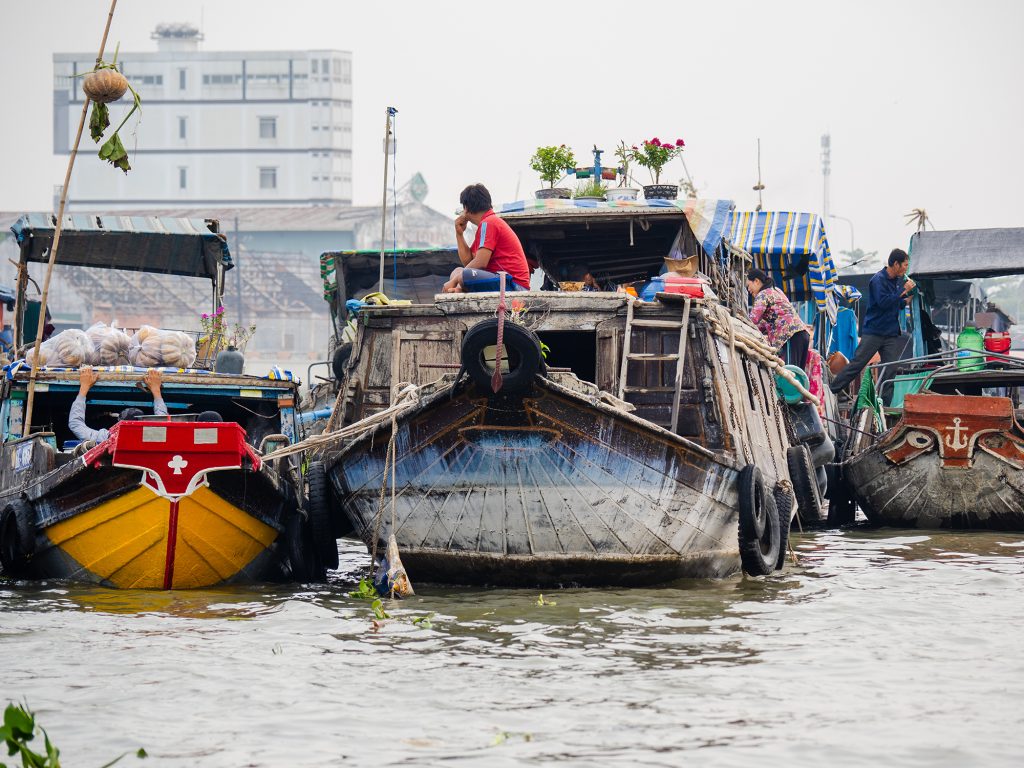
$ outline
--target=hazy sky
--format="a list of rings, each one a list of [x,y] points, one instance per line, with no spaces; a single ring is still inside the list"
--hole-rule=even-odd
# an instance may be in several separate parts
[[[902,217],[914,207],[925,207],[938,229],[1021,225],[1024,176],[1024,1],[897,2],[686,2],[636,3],[554,0],[501,3],[292,1],[281,3],[229,0],[120,0],[108,44],[129,51],[155,50],[149,34],[158,22],[191,22],[203,26],[205,50],[336,48],[353,52],[355,203],[377,203],[382,177],[381,137],[385,105],[397,106],[398,181],[420,170],[431,188],[426,203],[451,215],[463,185],[482,180],[499,201],[528,196],[541,185],[527,163],[537,145],[569,143],[581,157],[595,143],[609,151],[620,138],[633,143],[652,136],[686,139],[685,158],[702,196],[730,198],[743,210],[756,205],[756,139],[761,137],[765,208],[821,211],[820,135],[832,136],[832,212],[853,220],[857,247],[883,252],[906,245],[911,231]],[[4,105],[0,136],[5,151],[0,187],[0,210],[47,210],[67,161],[52,156],[52,53],[96,50],[109,4],[106,0],[0,0],[5,40],[0,52]],[[834,250],[850,248],[850,226],[834,220],[829,228]],[[678,178],[683,170],[676,160],[665,175]],[[89,152],[77,162],[101,162]]]

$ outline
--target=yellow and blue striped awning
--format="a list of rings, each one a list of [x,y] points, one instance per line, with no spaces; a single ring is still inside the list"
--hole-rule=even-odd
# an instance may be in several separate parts
[[[816,213],[760,211],[756,212],[743,212],[735,211],[726,230],[726,240],[751,254],[755,266],[769,273],[778,287],[783,290],[791,301],[815,301],[820,311],[824,311],[828,297],[836,284],[836,273],[822,220]]]

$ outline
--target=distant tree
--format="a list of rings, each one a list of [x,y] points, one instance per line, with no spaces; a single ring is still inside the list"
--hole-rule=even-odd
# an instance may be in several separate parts
[[[851,274],[867,272],[876,270],[881,262],[877,251],[866,252],[861,249],[854,249],[833,252],[833,261],[837,270],[844,271]]]

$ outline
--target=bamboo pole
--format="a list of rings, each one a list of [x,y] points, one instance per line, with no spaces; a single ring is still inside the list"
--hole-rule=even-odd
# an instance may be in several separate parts
[[[388,186],[387,182],[389,155],[391,144],[391,130],[392,108],[386,107],[386,125],[384,141],[384,179],[382,195],[382,209],[381,236],[378,291],[384,293],[384,270],[386,227],[387,197]]]
[[[76,135],[69,159],[58,209],[53,240],[50,251],[40,303],[37,330],[34,346],[33,359],[28,387],[28,392],[23,424],[23,437],[27,437],[30,433],[39,358],[39,351],[44,331],[48,293],[63,226],[63,221],[72,171],[86,120],[90,99],[83,91],[84,98],[82,111]],[[104,29],[96,60],[96,67],[101,63],[117,0],[112,0]]]

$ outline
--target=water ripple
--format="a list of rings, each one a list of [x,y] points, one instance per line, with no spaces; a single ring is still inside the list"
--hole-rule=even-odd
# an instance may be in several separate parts
[[[901,533],[869,530],[796,535],[797,565],[772,578],[679,583],[656,589],[576,589],[547,592],[542,606],[537,591],[465,589],[419,585],[415,598],[385,605],[392,618],[377,622],[366,603],[347,596],[367,559],[356,545],[345,547],[341,569],[326,586],[236,588],[190,592],[118,592],[61,584],[0,583],[0,648],[4,661],[0,699],[28,700],[70,764],[99,764],[143,744],[153,766],[485,765],[678,765],[689,758],[710,766],[745,765],[755,760],[792,764],[940,766],[1016,764],[1024,674],[1023,538],[1012,534]]]

